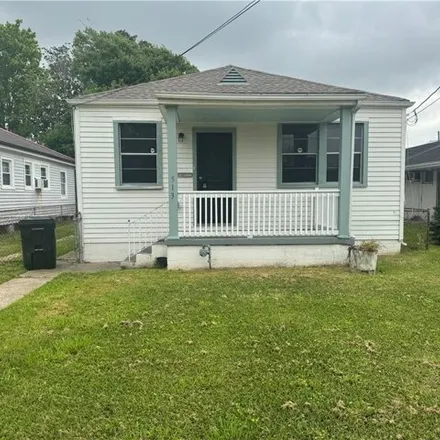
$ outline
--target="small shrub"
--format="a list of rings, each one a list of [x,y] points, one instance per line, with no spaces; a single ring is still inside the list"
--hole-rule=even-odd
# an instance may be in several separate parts
[[[432,242],[439,245],[440,243],[440,207],[436,207],[435,209],[434,207],[434,213],[433,218],[430,225],[430,234]]]
[[[368,240],[364,241],[360,244],[357,247],[358,250],[369,253],[376,253],[378,252],[380,247],[380,243],[378,241],[374,240]]]

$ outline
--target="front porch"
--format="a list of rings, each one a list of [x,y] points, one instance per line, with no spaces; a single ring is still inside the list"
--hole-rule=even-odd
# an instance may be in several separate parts
[[[345,240],[350,239],[350,205],[353,182],[353,167],[355,152],[355,128],[354,116],[359,104],[360,96],[291,97],[287,100],[282,97],[275,97],[262,101],[260,97],[232,100],[218,97],[214,98],[157,96],[167,125],[168,159],[169,218],[168,242],[198,238],[248,239],[276,237],[335,237]],[[255,155],[269,151],[277,161],[273,170],[266,187],[262,186],[258,172],[254,177],[256,190],[246,190],[237,183],[237,172],[247,167],[245,172],[249,175],[253,167],[237,160],[237,154],[247,141],[237,139],[237,128],[242,124],[274,127],[276,131],[270,143],[255,145]],[[338,160],[335,180],[327,182],[327,124],[338,121],[340,127]],[[181,166],[178,160],[182,139],[189,134],[187,130],[191,130],[192,154],[192,173],[179,173]],[[301,139],[293,132],[287,136],[282,132],[282,126],[301,124],[309,130]],[[304,181],[297,178],[297,163],[310,163],[304,171]],[[230,167],[230,171],[222,174],[217,171]],[[181,179],[183,174],[192,177],[190,181]],[[211,156],[203,153],[203,149],[213,152]],[[206,165],[211,160],[211,169]],[[211,175],[211,181],[206,175]]]

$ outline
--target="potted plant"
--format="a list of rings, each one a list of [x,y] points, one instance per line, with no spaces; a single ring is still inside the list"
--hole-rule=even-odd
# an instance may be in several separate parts
[[[349,247],[349,262],[350,268],[355,269],[359,271],[371,273],[375,273],[377,265],[377,255],[380,247],[380,243],[374,240],[368,240],[356,245]]]

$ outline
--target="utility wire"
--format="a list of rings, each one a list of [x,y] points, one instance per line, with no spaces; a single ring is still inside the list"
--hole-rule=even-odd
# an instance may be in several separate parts
[[[438,98],[425,107],[419,111],[418,110],[418,115],[419,115],[424,111],[437,102],[440,101],[440,97],[438,97]]]
[[[409,113],[407,115],[407,120],[408,122],[410,118],[415,117],[416,119],[413,124],[417,123],[418,119],[418,115],[417,110],[424,104],[434,95],[440,90],[440,86],[439,86],[426,98],[415,108]],[[425,109],[427,108],[426,106]]]
[[[253,0],[247,5],[238,12],[223,23],[207,35],[186,50],[179,55],[183,56],[207,40],[226,27],[241,16],[258,4],[262,0]]]

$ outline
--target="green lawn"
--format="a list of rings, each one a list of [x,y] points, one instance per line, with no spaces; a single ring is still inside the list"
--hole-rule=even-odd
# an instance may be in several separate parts
[[[423,250],[427,248],[427,243],[429,239],[429,225],[425,222],[413,222],[407,221],[404,225],[404,240],[407,246],[406,248],[412,250]]]
[[[22,253],[20,232],[18,230],[11,233],[0,233],[0,284],[24,272],[25,270],[22,264],[22,260],[21,251]],[[56,229],[57,247],[57,257],[67,254],[75,249],[74,223],[70,221],[57,223]]]
[[[343,268],[254,269],[188,272],[169,272],[162,270],[130,270],[93,274],[63,275],[34,293],[0,312],[0,439],[122,439],[139,440],[168,439],[363,439],[440,439],[440,248],[434,247],[427,252],[414,252],[380,260],[379,272],[374,276],[352,273]]]
[[[4,262],[0,263],[0,284],[1,284],[11,279],[16,277],[22,273],[24,273],[26,270],[23,265],[21,261],[12,261],[8,262]]]

